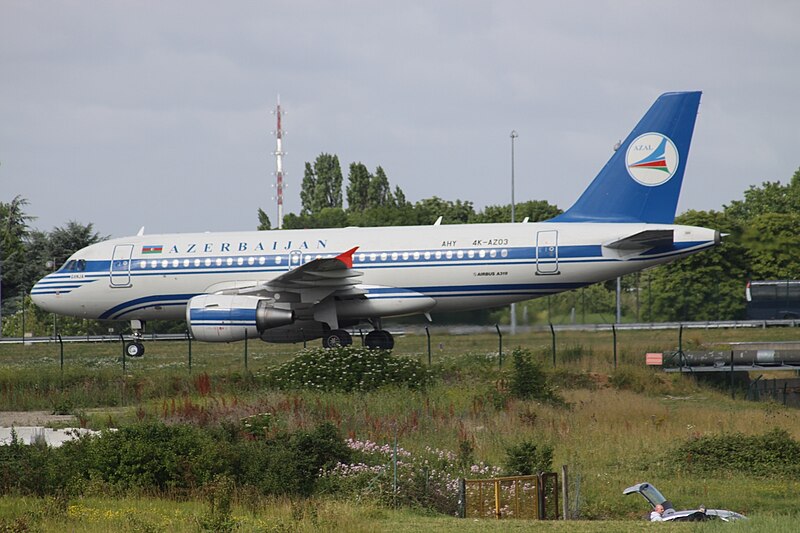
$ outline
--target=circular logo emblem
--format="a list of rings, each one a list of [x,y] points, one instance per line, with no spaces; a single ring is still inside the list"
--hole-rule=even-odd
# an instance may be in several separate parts
[[[628,172],[633,179],[644,186],[658,186],[668,181],[675,173],[679,164],[679,157],[677,149],[671,139],[659,133],[651,132],[638,136],[628,147],[625,160]]]

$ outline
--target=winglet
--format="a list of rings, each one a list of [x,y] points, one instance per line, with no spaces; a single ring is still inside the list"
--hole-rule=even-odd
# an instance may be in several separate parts
[[[335,257],[337,259],[344,263],[347,268],[353,268],[353,256],[355,252],[359,247],[357,246]]]

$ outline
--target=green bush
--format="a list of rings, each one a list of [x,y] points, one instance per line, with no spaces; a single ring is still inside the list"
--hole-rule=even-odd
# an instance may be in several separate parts
[[[692,438],[680,446],[672,453],[671,458],[680,469],[695,472],[720,472],[743,473],[759,476],[779,476],[800,480],[800,444],[792,438],[785,430],[774,429],[761,435],[746,435],[739,433],[717,435]]]
[[[384,386],[393,385],[405,386],[414,389],[422,388],[430,381],[431,375],[418,360],[394,356],[388,351],[349,346],[335,349],[314,348],[305,350],[292,360],[282,365],[269,375],[273,385],[283,389],[308,389],[328,391],[371,391]]]
[[[336,429],[331,423],[325,423],[310,431],[300,431],[289,434],[281,434],[267,441],[246,441],[239,444],[235,471],[236,477],[241,485],[256,487],[261,493],[271,495],[296,495],[309,496],[314,492],[319,475],[341,462],[349,461],[351,453]]]
[[[311,430],[277,434],[271,438],[256,438],[244,431],[232,434],[224,428],[203,428],[186,424],[168,425],[160,423],[142,423],[65,443],[60,448],[51,448],[45,445],[25,445],[15,439],[7,446],[0,446],[0,494],[45,495],[112,493],[190,495],[205,487],[221,486],[221,476],[228,476],[236,485],[254,487],[264,495],[312,495],[322,472],[349,458],[351,453],[334,426],[326,423]]]
[[[121,428],[116,431],[105,431],[100,438],[83,439],[84,456],[83,461],[86,475],[94,475],[99,479],[124,490],[137,489],[162,491],[169,490],[190,490],[201,486],[208,482],[218,473],[224,470],[224,463],[217,448],[217,441],[209,432],[195,426],[183,424],[171,425],[160,423],[146,423]]]
[[[554,388],[550,383],[546,374],[542,369],[540,364],[534,360],[530,350],[519,348],[515,348],[512,353],[513,368],[509,384],[509,391],[512,396],[522,400],[533,399],[558,404],[563,404],[563,400],[556,393]]]
[[[553,451],[553,447],[548,445],[538,445],[532,441],[524,440],[518,444],[509,446],[506,450],[506,458],[504,464],[505,473],[508,475],[534,475],[540,472],[550,472],[552,469]]]

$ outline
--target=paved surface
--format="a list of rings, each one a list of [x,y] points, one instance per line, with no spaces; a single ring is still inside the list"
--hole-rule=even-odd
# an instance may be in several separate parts
[[[83,434],[96,434],[97,432],[91,430],[79,428],[69,428],[57,429],[45,428],[41,426],[16,426],[12,428],[8,427],[0,428],[0,445],[9,445],[12,439],[12,430],[15,434],[18,441],[24,444],[30,444],[43,441],[49,445],[55,447],[59,447],[65,442],[76,439]]]

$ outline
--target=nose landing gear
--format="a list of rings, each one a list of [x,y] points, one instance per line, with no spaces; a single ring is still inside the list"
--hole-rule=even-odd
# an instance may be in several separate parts
[[[143,336],[144,326],[144,322],[139,320],[131,320],[131,327],[133,340],[126,343],[125,347],[126,355],[134,358],[143,357],[145,352],[145,347],[141,341]]]

